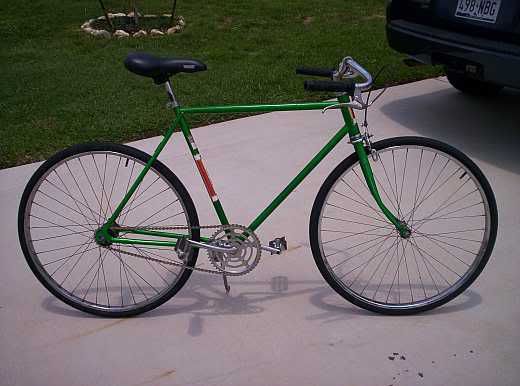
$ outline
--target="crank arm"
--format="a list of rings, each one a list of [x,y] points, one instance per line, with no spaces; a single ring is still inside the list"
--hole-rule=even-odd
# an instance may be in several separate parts
[[[236,251],[236,247],[224,247],[211,245],[204,243],[191,240],[188,239],[187,241],[191,246],[195,246],[199,248],[225,253],[232,253]]]
[[[262,245],[261,248],[263,250],[271,253],[272,254],[281,254],[282,250],[279,248],[268,246]]]

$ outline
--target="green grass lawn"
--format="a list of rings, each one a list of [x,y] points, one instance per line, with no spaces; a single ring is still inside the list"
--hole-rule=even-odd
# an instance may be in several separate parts
[[[181,74],[173,80],[181,104],[189,105],[240,103],[271,103],[317,99],[326,96],[306,93],[302,86],[304,80],[293,72],[296,66],[335,66],[344,55],[351,55],[373,72],[388,63],[391,67],[377,80],[379,85],[405,82],[440,74],[438,69],[428,67],[408,68],[401,63],[402,56],[392,51],[386,43],[384,25],[385,0],[331,0],[324,2],[301,0],[231,0],[179,1],[177,14],[184,16],[187,24],[183,33],[159,38],[98,40],[82,32],[79,27],[87,19],[101,15],[97,1],[20,0],[1,3],[0,34],[1,38],[0,63],[0,168],[7,167],[44,159],[57,150],[74,143],[96,140],[123,142],[160,134],[172,119],[172,112],[164,108],[166,100],[162,87],[155,86],[151,80],[128,73],[121,63],[129,51],[142,50],[165,56],[193,57],[207,63],[208,71],[196,74]],[[168,13],[169,1],[148,1],[145,13]],[[194,127],[234,117],[228,116],[192,116]]]

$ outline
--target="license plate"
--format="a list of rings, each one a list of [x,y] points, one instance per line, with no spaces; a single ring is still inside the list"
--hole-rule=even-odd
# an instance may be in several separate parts
[[[458,0],[458,4],[455,13],[455,17],[463,18],[485,22],[490,23],[495,23],[498,15],[501,4],[501,0]]]

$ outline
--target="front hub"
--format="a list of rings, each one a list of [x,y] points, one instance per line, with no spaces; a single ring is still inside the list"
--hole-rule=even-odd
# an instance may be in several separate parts
[[[399,221],[399,225],[397,228],[398,231],[400,236],[405,239],[408,239],[411,235],[412,232],[411,229],[406,222],[402,221]]]

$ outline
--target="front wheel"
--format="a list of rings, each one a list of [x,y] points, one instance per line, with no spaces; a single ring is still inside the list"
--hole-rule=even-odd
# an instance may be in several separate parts
[[[496,238],[498,219],[495,199],[491,187],[481,171],[468,157],[451,146],[435,140],[419,137],[403,137],[383,140],[373,144],[377,157],[368,156],[381,198],[398,219],[406,223],[412,234],[404,239],[383,214],[372,197],[364,180],[357,155],[353,154],[340,163],[326,179],[315,200],[310,219],[310,238],[313,255],[320,272],[333,289],[350,302],[368,310],[385,314],[412,314],[432,309],[453,299],[468,287],[482,271],[490,256]]]
[[[23,194],[19,208],[18,229],[21,246],[30,268],[41,283],[55,296],[71,306],[83,311],[101,316],[121,317],[134,315],[153,309],[166,301],[179,291],[191,274],[191,270],[171,263],[183,263],[190,267],[195,266],[198,250],[194,249],[180,262],[172,248],[142,245],[113,245],[114,249],[107,249],[97,243],[94,236],[96,231],[106,222],[151,157],[147,154],[125,145],[109,144],[83,144],[61,151],[42,164],[30,180]],[[194,205],[187,191],[175,175],[161,162],[156,160],[116,221],[118,226],[139,227],[172,225],[186,227],[192,239],[199,240],[198,218]]]

